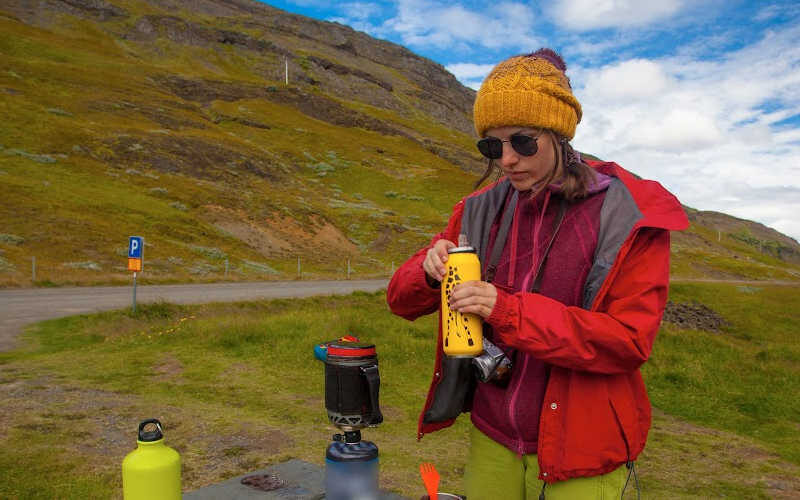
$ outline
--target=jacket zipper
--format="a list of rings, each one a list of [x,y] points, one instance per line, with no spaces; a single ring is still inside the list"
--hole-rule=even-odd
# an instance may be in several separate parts
[[[517,453],[519,456],[523,456],[524,445],[515,410],[517,397],[522,384],[523,378],[528,361],[528,356],[524,354],[524,358],[518,381],[512,392],[512,396],[509,406],[509,417],[515,434]],[[528,291],[528,286],[531,273],[536,272],[536,279],[542,270],[540,268],[545,256],[541,256],[539,262],[536,262],[538,251],[538,237],[542,223],[550,198],[550,191],[547,191],[544,200],[538,219],[539,220],[534,222],[533,245],[533,264],[530,271],[524,279],[522,286],[522,290]],[[558,230],[559,222],[554,231],[553,238],[554,238]],[[545,255],[549,249],[549,245],[545,251]],[[515,216],[514,223],[518,220]],[[514,237],[517,234],[515,230]],[[514,254],[512,258],[517,257]]]
[[[515,409],[517,396],[522,384],[523,374],[525,373],[525,369],[528,362],[528,356],[524,355],[523,364],[520,371],[520,375],[514,388],[513,388],[511,400],[509,404],[509,414],[510,422],[515,433],[516,446],[518,455],[522,456],[524,446],[517,420]]]

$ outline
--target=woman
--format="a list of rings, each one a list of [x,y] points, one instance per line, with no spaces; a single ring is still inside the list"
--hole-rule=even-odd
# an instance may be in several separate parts
[[[482,280],[459,284],[451,292],[450,309],[483,317],[485,336],[502,349],[513,364],[507,379],[475,383],[467,360],[443,357],[440,333],[433,381],[419,423],[419,436],[449,426],[462,411],[471,411],[472,431],[465,476],[466,495],[471,500],[541,498],[619,498],[634,461],[644,447],[652,414],[639,368],[649,357],[667,299],[669,264],[669,231],[687,228],[688,222],[679,202],[656,182],[640,180],[614,163],[582,160],[569,144],[583,112],[570,87],[562,58],[547,48],[530,54],[513,57],[498,64],[482,84],[473,107],[479,151],[490,160],[480,184],[498,167],[502,177],[457,203],[446,229],[399,268],[388,285],[387,300],[394,313],[411,320],[438,310],[448,248],[453,247],[462,234],[477,250],[483,269]]]

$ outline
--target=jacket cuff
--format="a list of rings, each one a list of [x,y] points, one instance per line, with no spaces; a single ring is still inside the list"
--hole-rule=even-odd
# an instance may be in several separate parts
[[[497,293],[497,299],[494,307],[490,315],[485,321],[493,327],[493,331],[500,337],[497,340],[509,345],[515,336],[514,334],[517,330],[519,322],[519,298],[496,287]]]
[[[414,285],[414,288],[419,290],[423,293],[426,293],[430,295],[439,295],[441,292],[441,284],[429,278],[427,274],[420,264],[419,266]],[[440,286],[433,286],[432,283],[436,283]]]

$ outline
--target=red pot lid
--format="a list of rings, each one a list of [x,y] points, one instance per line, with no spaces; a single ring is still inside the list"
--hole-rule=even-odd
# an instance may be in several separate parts
[[[341,343],[335,343],[328,346],[328,356],[353,357],[372,356],[376,355],[376,350],[374,344],[351,342],[345,342]]]

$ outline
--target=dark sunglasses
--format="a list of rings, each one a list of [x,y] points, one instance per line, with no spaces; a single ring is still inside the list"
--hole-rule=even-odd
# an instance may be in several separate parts
[[[503,143],[509,141],[514,151],[523,156],[532,156],[536,154],[538,150],[537,137],[521,134],[515,134],[510,136],[510,140],[503,140],[492,137],[485,138],[477,141],[477,147],[483,156],[489,159],[498,159],[502,158],[503,152]]]

